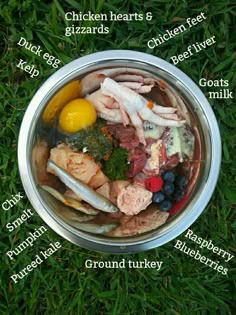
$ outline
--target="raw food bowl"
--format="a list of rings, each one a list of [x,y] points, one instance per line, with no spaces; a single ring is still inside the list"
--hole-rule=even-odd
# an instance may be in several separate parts
[[[114,50],[95,53],[78,59],[64,66],[49,78],[39,89],[29,104],[22,122],[19,136],[18,149],[18,161],[21,179],[26,193],[35,210],[53,230],[66,239],[82,247],[103,252],[124,253],[145,251],[162,245],[172,240],[185,231],[199,216],[205,208],[211,197],[215,187],[220,169],[221,155],[221,139],[216,119],[209,103],[197,85],[186,75],[176,67],[161,59],[144,53],[125,50]],[[80,79],[93,71],[115,67],[127,67],[146,71],[171,85],[181,96],[194,117],[199,131],[201,147],[201,164],[200,171],[196,185],[186,205],[178,214],[173,216],[163,225],[157,229],[137,236],[117,238],[88,233],[77,229],[64,222],[55,212],[52,205],[48,199],[48,195],[39,189],[37,175],[32,161],[33,149],[39,133],[43,127],[42,120],[42,114],[52,97],[64,86],[76,78]]]

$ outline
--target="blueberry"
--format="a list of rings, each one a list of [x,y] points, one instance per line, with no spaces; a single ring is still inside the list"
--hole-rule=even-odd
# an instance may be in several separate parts
[[[188,182],[186,176],[182,175],[178,175],[175,180],[175,184],[182,190],[186,187]]]
[[[182,190],[178,187],[177,186],[172,196],[173,200],[177,202],[181,201],[183,199],[184,195],[184,191]]]
[[[166,199],[165,200],[161,202],[159,206],[161,212],[162,211],[168,211],[170,210],[172,206],[172,202],[170,200]]]
[[[173,183],[175,179],[175,175],[173,171],[167,171],[163,173],[162,177],[164,181],[172,182]]]
[[[163,192],[167,195],[169,195],[173,194],[175,187],[173,183],[168,181],[165,181],[164,184],[163,188]]]
[[[153,202],[158,203],[162,202],[165,198],[165,196],[163,192],[159,191],[160,192],[153,193],[153,197],[152,198]]]

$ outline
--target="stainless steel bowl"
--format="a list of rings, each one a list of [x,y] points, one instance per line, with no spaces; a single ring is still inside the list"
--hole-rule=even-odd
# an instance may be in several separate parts
[[[66,239],[80,246],[97,251],[118,253],[139,252],[160,246],[175,238],[189,227],[198,217],[202,213],[210,199],[214,190],[217,180],[220,168],[221,156],[221,142],[220,135],[216,119],[209,103],[199,88],[190,78],[177,68],[169,63],[159,58],[143,53],[125,50],[115,50],[95,53],[78,59],[70,63],[59,70],[54,74],[42,85],[33,98],[27,109],[21,125],[18,144],[18,161],[20,173],[24,188],[27,195],[34,208],[46,223],[56,232]],[[181,95],[188,104],[194,114],[201,136],[201,143],[204,161],[198,183],[185,209],[169,220],[162,227],[139,236],[124,238],[114,238],[103,236],[97,236],[77,230],[64,222],[58,217],[50,206],[44,194],[40,192],[37,186],[37,181],[31,161],[33,148],[38,130],[40,126],[42,113],[52,96],[66,84],[76,78],[80,78],[93,71],[106,68],[121,67],[137,68],[155,74],[162,78],[174,87]]]

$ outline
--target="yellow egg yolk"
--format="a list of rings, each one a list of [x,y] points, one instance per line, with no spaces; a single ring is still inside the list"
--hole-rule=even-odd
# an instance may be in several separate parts
[[[70,101],[62,110],[59,117],[59,125],[62,130],[69,133],[74,133],[78,131],[83,128],[87,127],[95,123],[97,115],[94,107],[88,100],[84,99],[77,99]]]

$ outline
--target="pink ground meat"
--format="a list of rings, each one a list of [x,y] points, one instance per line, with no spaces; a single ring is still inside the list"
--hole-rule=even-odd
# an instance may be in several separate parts
[[[118,194],[117,201],[118,208],[124,213],[127,215],[135,215],[146,208],[152,201],[152,193],[140,185],[136,184],[133,184],[121,190],[122,191]]]

